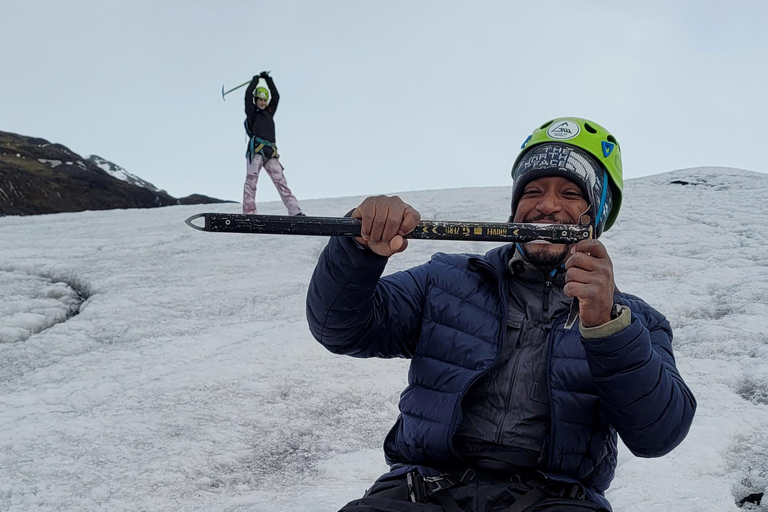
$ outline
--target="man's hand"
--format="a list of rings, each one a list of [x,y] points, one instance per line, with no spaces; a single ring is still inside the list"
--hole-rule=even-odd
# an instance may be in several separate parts
[[[613,306],[613,293],[615,288],[612,262],[604,245],[599,240],[581,240],[570,249],[570,256],[565,264],[566,272],[566,283],[564,287],[564,293],[570,297],[579,297],[579,317],[584,327],[593,327],[604,324],[611,320],[611,310]]]
[[[403,251],[407,248],[408,243],[404,236],[412,231],[421,219],[419,212],[396,196],[390,197],[381,195],[367,198],[352,212],[352,217],[362,220],[361,237],[355,238],[360,244],[367,247],[375,253],[387,257]]]

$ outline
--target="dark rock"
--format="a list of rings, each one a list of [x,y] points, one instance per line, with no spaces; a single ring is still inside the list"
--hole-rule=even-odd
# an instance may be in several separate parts
[[[763,493],[753,493],[741,499],[737,504],[737,506],[742,507],[747,503],[751,504],[760,505],[763,497]]]
[[[0,215],[24,215],[124,208],[146,208],[182,204],[201,204],[197,203],[185,203],[108,161],[96,156],[86,159],[60,144],[51,143],[46,140],[0,131]],[[207,198],[205,202],[224,202],[216,199]],[[188,197],[206,197],[196,195]]]
[[[179,204],[186,205],[208,204],[223,203],[233,203],[236,201],[231,201],[214,198],[200,194],[194,194],[177,199],[179,200]]]

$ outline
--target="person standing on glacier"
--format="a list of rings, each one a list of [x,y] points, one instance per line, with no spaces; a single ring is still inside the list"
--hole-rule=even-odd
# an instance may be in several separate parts
[[[243,193],[243,214],[256,214],[256,191],[259,174],[262,167],[266,170],[276,187],[283,203],[288,211],[289,215],[304,216],[298,202],[289,188],[284,173],[284,169],[279,160],[276,143],[274,116],[278,107],[280,96],[272,78],[267,71],[262,71],[259,75],[254,76],[245,93],[245,111],[246,115],[245,126],[246,132],[249,138],[246,155],[247,161],[247,170]],[[262,78],[266,83],[267,87],[260,87],[259,82]]]

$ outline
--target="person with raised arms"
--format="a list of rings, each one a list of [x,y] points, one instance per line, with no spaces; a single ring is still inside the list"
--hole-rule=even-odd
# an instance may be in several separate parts
[[[280,96],[272,78],[267,71],[262,71],[259,75],[254,76],[245,93],[245,110],[246,116],[245,127],[248,138],[248,146],[246,154],[247,162],[247,170],[243,193],[243,214],[257,214],[256,189],[260,171],[263,167],[274,183],[289,215],[304,215],[299,205],[298,201],[289,188],[284,173],[284,169],[279,160],[276,143],[274,116],[278,107]],[[259,86],[261,78],[266,82],[267,87]]]

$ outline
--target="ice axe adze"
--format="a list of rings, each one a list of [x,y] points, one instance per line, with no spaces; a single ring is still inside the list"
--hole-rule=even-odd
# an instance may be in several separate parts
[[[225,102],[225,95],[230,93],[249,84],[250,84],[251,80],[249,80],[225,92],[224,87],[224,85],[222,85],[221,94],[222,92],[222,98]]]

